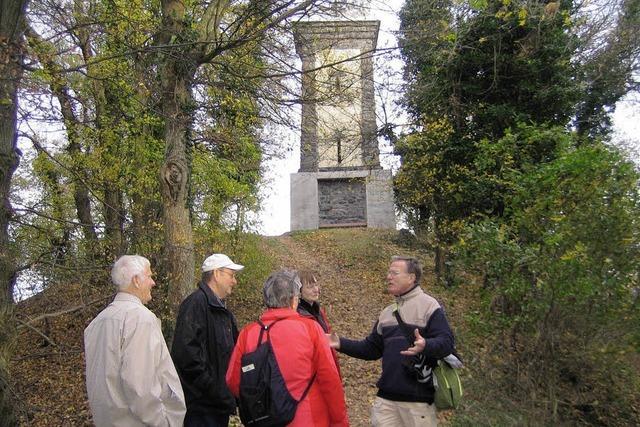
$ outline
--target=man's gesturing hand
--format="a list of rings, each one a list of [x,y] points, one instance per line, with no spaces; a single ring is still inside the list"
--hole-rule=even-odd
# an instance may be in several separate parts
[[[340,348],[340,340],[338,334],[334,332],[330,334],[325,334],[326,337],[331,348],[338,349]]]
[[[418,329],[416,328],[414,331],[415,338],[414,345],[406,350],[399,353],[409,356],[413,356],[418,354],[422,352],[426,346],[426,340],[420,334]]]

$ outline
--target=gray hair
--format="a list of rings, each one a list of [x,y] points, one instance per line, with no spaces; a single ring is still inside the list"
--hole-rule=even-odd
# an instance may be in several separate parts
[[[267,278],[263,286],[263,296],[265,305],[269,308],[278,308],[289,307],[293,298],[300,295],[301,283],[297,271],[284,269],[273,273]]]
[[[200,283],[204,286],[206,287],[210,281],[214,273],[214,270],[210,270],[210,271],[203,272],[201,276],[201,280]]]
[[[151,267],[149,260],[144,257],[137,255],[124,255],[117,259],[112,268],[111,273],[111,278],[114,284],[121,290],[126,289],[132,282],[134,277],[140,275],[140,276],[144,274],[146,269]]]
[[[406,266],[407,272],[409,274],[414,274],[415,278],[414,284],[419,284],[422,274],[422,268],[419,261],[416,258],[403,256],[394,256],[391,258],[391,262],[400,261],[404,261]]]

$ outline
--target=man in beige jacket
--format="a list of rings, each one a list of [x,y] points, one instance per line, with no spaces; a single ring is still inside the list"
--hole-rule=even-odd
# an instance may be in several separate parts
[[[120,426],[124,427],[141,426],[182,426],[186,410],[183,392],[179,379],[162,334],[159,319],[145,306],[151,299],[151,289],[155,284],[148,259],[140,256],[124,255],[116,261],[111,272],[112,280],[119,290],[112,303],[96,316],[85,330],[84,336],[86,367],[86,383],[91,412],[96,426]]]

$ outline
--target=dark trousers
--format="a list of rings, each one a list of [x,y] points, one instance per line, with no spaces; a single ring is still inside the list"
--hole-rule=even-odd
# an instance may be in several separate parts
[[[184,421],[184,427],[227,427],[229,422],[229,415],[212,414],[192,413],[187,411]]]

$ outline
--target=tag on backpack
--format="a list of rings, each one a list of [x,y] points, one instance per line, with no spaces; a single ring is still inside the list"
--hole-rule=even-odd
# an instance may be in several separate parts
[[[242,366],[242,372],[244,372],[245,373],[255,369],[255,368],[254,364],[248,364],[250,365]]]

